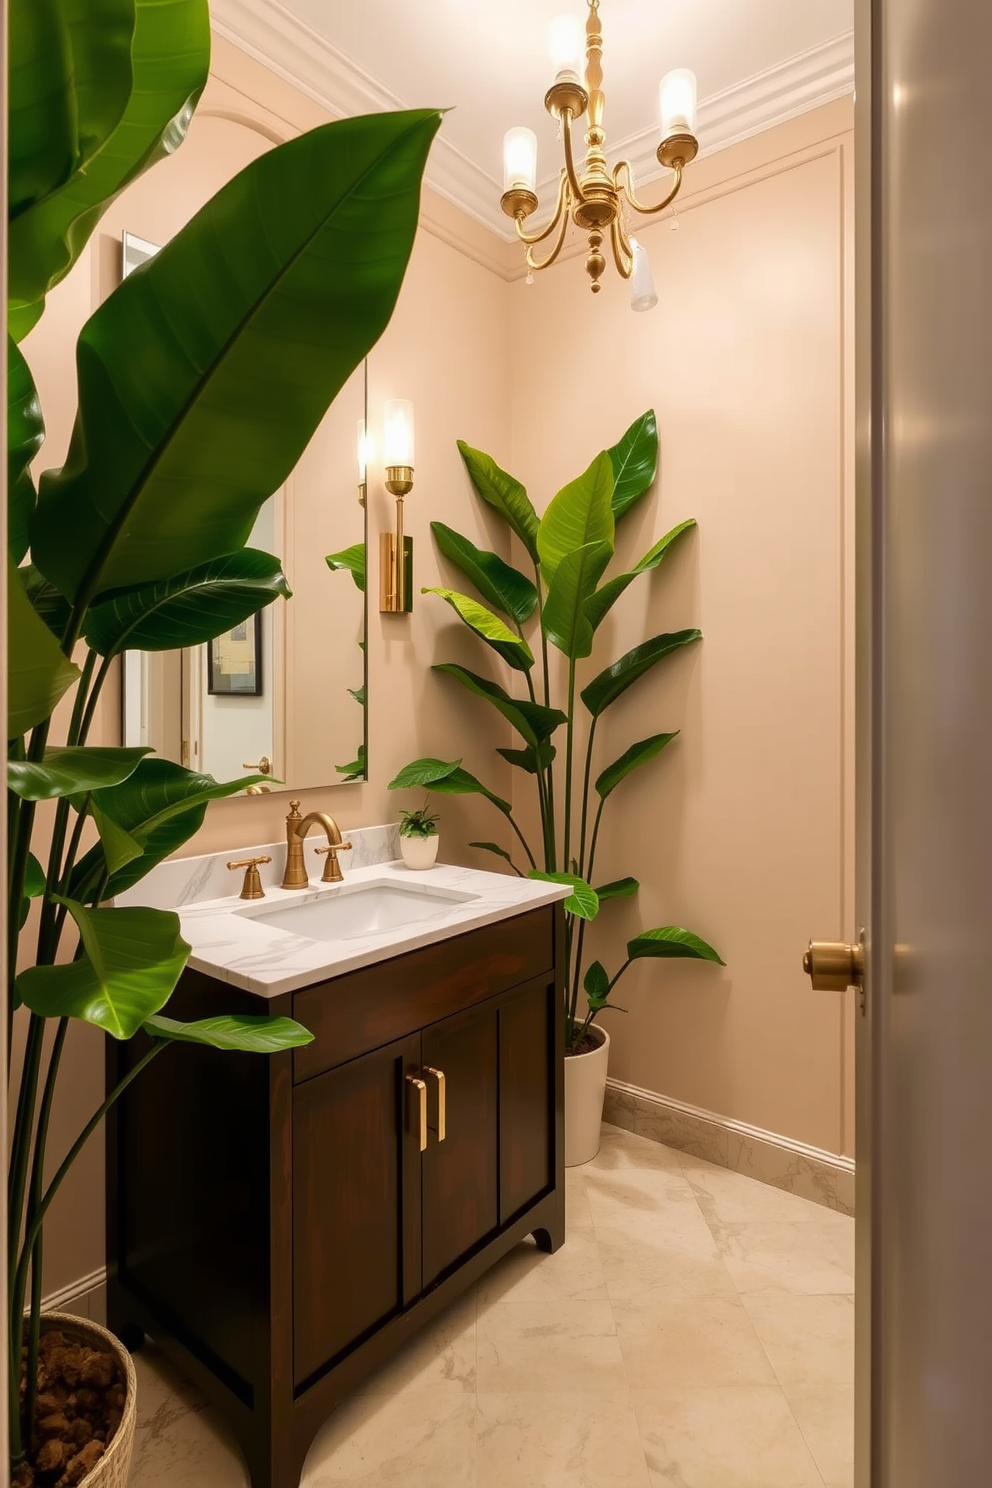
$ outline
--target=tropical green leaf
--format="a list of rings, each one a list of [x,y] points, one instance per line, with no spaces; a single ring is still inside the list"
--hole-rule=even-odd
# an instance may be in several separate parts
[[[87,643],[104,657],[132,650],[160,651],[195,647],[226,633],[280,596],[288,599],[291,593],[278,557],[247,547],[157,583],[121,591],[89,610],[84,635]]]
[[[554,573],[542,613],[542,624],[548,639],[570,659],[585,658],[592,652],[593,628],[586,615],[585,607],[612,555],[612,548],[606,541],[591,542],[564,555]]]
[[[120,748],[116,747],[63,746],[46,748],[42,761],[36,763],[12,760],[8,762],[8,788],[23,799],[36,801],[47,800],[119,784],[130,776],[144,757],[152,752],[150,747]]]
[[[679,731],[658,734],[639,741],[632,745],[597,777],[595,787],[601,798],[605,800],[622,780],[634,769],[655,757],[676,737]]]
[[[692,932],[676,926],[666,926],[645,930],[627,943],[627,955],[630,960],[647,958],[682,959],[698,959],[713,962],[721,966],[726,964],[715,949]]]
[[[608,883],[596,888],[597,895],[601,903],[613,899],[631,897],[638,893],[640,886],[639,881],[629,876]]]
[[[560,490],[550,503],[540,522],[537,539],[542,574],[549,590],[558,567],[566,556],[589,544],[605,543],[611,555],[614,548],[614,519],[611,504],[613,485],[612,467],[608,453],[604,451],[597,455],[585,472]]]
[[[16,344],[8,336],[7,351],[8,529],[8,546],[15,563],[20,563],[29,547],[29,525],[36,501],[36,490],[28,467],[43,443],[45,431],[40,405],[30,369]]]
[[[367,771],[365,755],[365,745],[361,743],[358,747],[355,761],[345,765],[335,765],[335,771],[343,776],[341,783],[350,783],[365,780],[367,776]]]
[[[576,874],[559,872],[552,873],[533,869],[526,875],[531,879],[571,886],[572,892],[563,905],[565,912],[579,918],[590,920],[595,919],[599,906],[599,901],[596,892],[586,881]]]
[[[598,626],[619,597],[638,575],[657,568],[675,542],[682,534],[696,526],[695,519],[689,519],[679,524],[656,543],[632,570],[614,576],[586,600],[585,613],[594,631]]]
[[[366,703],[366,687],[364,686],[354,689],[347,689],[348,692],[360,706],[365,707]]]
[[[272,783],[258,773],[234,781],[219,783],[209,776],[190,771],[170,761],[152,756],[142,761],[132,775],[121,784],[93,793],[93,803],[142,846],[142,856],[113,873],[104,893],[109,897],[122,892],[142,879],[152,867],[177,850],[201,828],[209,801],[239,793],[251,784]],[[98,844],[82,857],[72,876],[70,891],[76,899],[85,899],[95,892],[106,870],[102,845]]]
[[[486,841],[474,841],[469,843],[469,846],[491,853],[505,860],[517,875],[523,877],[521,870],[517,867],[508,851],[497,843]]]
[[[421,787],[429,789],[439,780],[454,773],[461,766],[461,760],[445,761],[431,757],[424,757],[410,763],[401,770],[388,785],[389,790]]]
[[[429,787],[432,792],[443,795],[470,794],[481,794],[506,816],[510,816],[511,808],[510,803],[493,792],[468,771],[459,768],[438,779]]]
[[[467,596],[445,588],[431,587],[422,589],[422,593],[438,594],[451,606],[468,627],[484,640],[489,647],[513,668],[520,671],[528,671],[534,662],[533,654],[525,641],[511,630],[507,625],[483,605]]]
[[[453,676],[469,691],[489,701],[523,737],[526,743],[536,747],[545,741],[567,718],[561,710],[512,698],[498,685],[454,663],[433,664],[433,670]]]
[[[8,101],[8,215],[10,220],[68,180],[78,155],[72,83],[72,51],[68,29],[59,0],[13,0],[8,19],[9,94]]]
[[[39,897],[45,892],[46,884],[45,872],[37,858],[33,854],[29,854],[26,870],[24,887],[18,928],[23,928],[28,916],[31,899]]]
[[[629,427],[619,442],[608,450],[614,475],[614,486],[612,504],[615,519],[619,520],[652,485],[656,476],[658,455],[658,437],[656,417],[653,410],[649,410]]]
[[[325,561],[331,570],[346,570],[351,573],[356,586],[363,595],[366,591],[367,579],[367,552],[365,543],[358,543],[338,552],[326,556]]]
[[[70,964],[29,967],[16,981],[23,1004],[42,1017],[73,1017],[96,1025],[117,1039],[128,1039],[168,1001],[192,949],[181,937],[179,916],[173,912],[145,908],[89,909],[74,900],[59,899],[68,909],[78,927],[84,955]]]
[[[8,738],[17,738],[50,716],[59,700],[80,675],[79,669],[64,656],[55,637],[32,607],[12,561],[8,555],[7,586]]]
[[[130,181],[181,146],[209,71],[210,35],[207,0],[137,0],[131,5],[133,30],[128,63],[133,81],[120,121],[90,158],[79,162],[67,183],[22,214],[12,225],[8,244],[12,334],[20,341],[42,313],[45,295],[70,271],[108,205]],[[118,0],[69,0],[76,19],[87,17],[72,29],[86,46],[109,47],[117,36],[102,24],[105,11],[118,8]],[[106,100],[100,98],[105,79],[94,52],[94,64],[88,68],[86,87],[95,107],[109,117],[110,89]]]
[[[99,834],[107,874],[112,876],[143,855],[143,847],[133,836],[118,825],[100,807],[90,796],[88,809]]]
[[[65,466],[43,476],[31,535],[36,566],[69,597],[98,597],[115,588],[155,582],[242,547],[264,500],[285,481],[335,395],[381,333],[392,313],[416,231],[422,170],[441,115],[424,110],[339,120],[303,134],[257,158],[221,189],[163,249],[115,289],[83,327],[77,347],[79,410]]]
[[[593,961],[588,968],[583,979],[583,988],[587,995],[590,1009],[594,1011],[600,1011],[606,1004],[609,996],[610,986],[610,980],[605,968],[601,962]]]
[[[521,750],[506,748],[497,748],[496,752],[512,765],[534,775],[550,767],[557,755],[556,747],[545,739],[537,748],[529,745]]]
[[[158,1039],[202,1044],[222,1050],[264,1054],[270,1054],[303,1046],[313,1041],[313,1035],[304,1026],[289,1018],[258,1015],[221,1015],[186,1023],[158,1014],[144,1020],[144,1031]]]
[[[535,610],[538,600],[538,590],[531,580],[507,563],[495,553],[477,548],[470,540],[438,521],[432,521],[431,529],[439,550],[468,577],[486,600],[518,623],[523,624]]]
[[[71,605],[49,581],[45,579],[32,564],[21,566],[17,571],[23,587],[32,607],[49,629],[60,641],[65,632],[71,613]]]
[[[675,651],[700,639],[702,633],[697,629],[688,629],[678,632],[660,634],[633,648],[617,661],[594,678],[581,692],[582,701],[592,716],[597,718],[637,680],[660,661]]]
[[[475,489],[481,498],[496,510],[520,539],[534,562],[539,562],[537,542],[539,519],[523,485],[498,466],[490,456],[458,439],[457,445]]]

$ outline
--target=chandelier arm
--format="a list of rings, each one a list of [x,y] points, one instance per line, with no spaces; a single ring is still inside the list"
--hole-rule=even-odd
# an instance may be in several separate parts
[[[545,259],[539,261],[534,258],[532,246],[527,248],[526,261],[528,268],[539,271],[553,264],[561,252],[569,222],[569,216],[567,212],[562,212],[559,231],[556,243]]]
[[[522,218],[516,218],[517,235],[520,241],[526,245],[536,245],[549,237],[559,225],[563,215],[567,222],[567,205],[568,189],[567,178],[563,170],[560,176],[557,202],[553,216],[545,227],[541,231],[534,233],[528,233],[524,231],[521,225]]]
[[[629,280],[633,271],[633,256],[619,217],[611,225],[611,241],[614,260],[618,271],[625,280]]]
[[[673,187],[667,196],[657,205],[647,205],[637,199],[633,187],[632,169],[629,161],[621,160],[614,169],[614,181],[618,190],[622,189],[627,200],[633,209],[643,215],[656,215],[670,205],[678,193],[682,183],[682,164],[676,164],[673,168],[675,178]],[[621,175],[625,175],[626,179],[621,187]]]
[[[565,159],[565,169],[570,188],[576,203],[583,202],[584,194],[576,172],[573,153],[571,127],[572,119],[571,109],[563,109],[560,118],[563,125],[562,139]]]

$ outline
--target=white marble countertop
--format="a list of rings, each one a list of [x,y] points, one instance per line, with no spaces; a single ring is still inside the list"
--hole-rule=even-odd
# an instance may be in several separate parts
[[[307,889],[289,890],[267,884],[264,900],[243,901],[236,895],[179,906],[182,932],[193,948],[188,966],[260,996],[274,997],[568,897],[567,886],[443,864],[424,871],[411,871],[399,860],[348,870],[343,885],[326,885],[313,878]],[[255,916],[339,893],[341,889],[374,883],[424,891],[440,890],[473,897],[456,900],[436,918],[331,941],[314,939],[270,924]]]

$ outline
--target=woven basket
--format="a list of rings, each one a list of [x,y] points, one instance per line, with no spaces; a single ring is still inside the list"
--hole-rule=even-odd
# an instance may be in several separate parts
[[[58,1330],[73,1342],[82,1343],[94,1349],[112,1353],[117,1361],[127,1389],[122,1419],[103,1456],[81,1482],[78,1488],[127,1488],[136,1426],[136,1376],[131,1356],[117,1338],[105,1328],[91,1321],[59,1312],[46,1312],[41,1319],[41,1333]]]

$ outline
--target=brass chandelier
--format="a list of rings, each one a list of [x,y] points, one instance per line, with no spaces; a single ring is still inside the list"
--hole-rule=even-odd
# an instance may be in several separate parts
[[[602,248],[608,234],[615,266],[624,279],[634,279],[633,307],[645,310],[657,302],[645,251],[628,232],[627,210],[654,217],[671,204],[680,189],[684,168],[697,155],[698,143],[695,134],[696,78],[687,68],[668,72],[660,83],[661,142],[657,150],[658,163],[674,172],[673,187],[657,205],[645,205],[635,194],[631,163],[622,159],[610,170],[605,157],[604,104],[600,0],[588,0],[584,79],[577,74],[582,51],[581,28],[573,16],[560,16],[551,27],[551,51],[556,78],[544,98],[549,114],[559,122],[564,155],[555,210],[551,221],[540,231],[526,232],[525,221],[537,208],[536,179],[537,140],[532,130],[514,127],[504,137],[504,186],[501,209],[514,220],[520,241],[526,245],[526,262],[530,270],[541,270],[553,264],[562,250],[570,220],[589,237],[586,267],[595,294],[607,262]],[[574,158],[572,125],[586,113],[586,158],[579,174]],[[535,257],[535,247],[550,240],[552,245],[544,258]]]

